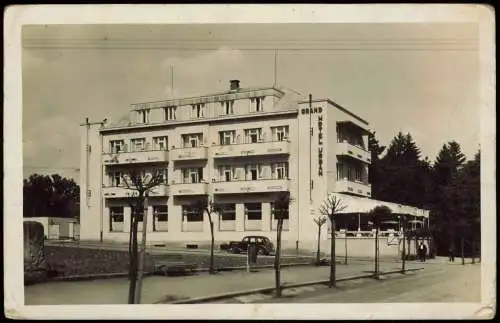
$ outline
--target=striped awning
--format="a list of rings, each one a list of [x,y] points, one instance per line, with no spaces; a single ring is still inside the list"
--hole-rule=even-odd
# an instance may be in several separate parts
[[[386,206],[395,214],[404,214],[422,218],[429,218],[429,210],[420,209],[415,207],[394,203],[372,199],[366,197],[362,197],[354,196],[346,194],[338,193],[331,193],[339,199],[341,200],[341,204],[346,207],[338,213],[368,213],[377,206]]]

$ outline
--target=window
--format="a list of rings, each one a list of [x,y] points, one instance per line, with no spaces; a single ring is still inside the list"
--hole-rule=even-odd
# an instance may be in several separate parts
[[[344,167],[342,163],[338,163],[336,164],[337,174],[337,180],[343,180],[345,176],[344,175]]]
[[[262,129],[260,128],[257,128],[253,129],[246,129],[245,131],[245,135],[246,143],[254,143],[261,142],[262,140]]]
[[[244,203],[246,218],[248,220],[261,220],[262,218],[262,207],[261,203]]]
[[[176,111],[177,107],[175,106],[168,106],[164,108],[164,119],[167,121],[171,120],[175,120],[176,118]]]
[[[187,222],[202,222],[203,220],[203,213],[196,208],[192,206],[187,205],[183,205],[182,207],[182,211],[184,218]]]
[[[235,231],[236,227],[235,223],[236,219],[236,205],[234,204],[222,204],[218,205],[220,211],[218,212],[219,214],[219,231]]]
[[[203,168],[199,167],[201,168],[184,168],[183,171],[183,183],[200,183],[203,178]]]
[[[234,167],[230,166],[219,166],[219,181],[229,181],[233,180],[234,176]]]
[[[111,186],[117,187],[121,185],[122,176],[123,174],[119,171],[112,171],[109,173],[110,185]]]
[[[261,178],[262,178],[262,169],[261,165],[255,164],[248,164],[250,165],[246,165],[246,180],[257,180]]]
[[[125,145],[123,140],[111,140],[110,143],[110,152],[113,153],[117,153],[124,152]]]
[[[276,163],[272,165],[272,175],[273,179],[287,179],[288,177],[288,163],[284,162],[282,163]]]
[[[356,166],[354,170],[354,180],[360,182],[364,181],[363,180],[363,172],[361,168],[362,167]]]
[[[141,123],[148,123],[149,121],[150,110],[149,109],[145,109],[143,110],[139,110],[137,111],[138,117],[138,122]]]
[[[168,150],[168,137],[166,136],[161,136],[159,137],[153,137],[153,149],[156,150]]]
[[[273,127],[271,128],[274,142],[275,141],[284,141],[288,140],[289,128],[288,126],[279,126],[277,127]]]
[[[131,151],[133,152],[144,151],[146,147],[145,138],[134,138],[136,139],[131,139]]]
[[[220,220],[223,221],[235,221],[236,219],[236,205],[234,204],[219,204],[218,206],[220,210],[219,215]]]
[[[200,146],[203,140],[203,134],[199,133],[201,134],[187,134],[182,136],[183,138],[183,147],[186,148],[195,148]]]
[[[244,206],[245,210],[246,220],[253,221],[260,221],[262,218],[262,207],[261,203],[245,203]]]
[[[203,118],[204,114],[203,112],[204,108],[204,104],[194,104],[193,106],[192,104],[191,114],[191,118],[195,119],[199,118]]]
[[[168,231],[168,206],[166,205],[154,205],[153,208],[153,231]]]
[[[110,207],[110,231],[113,232],[122,232],[123,230],[124,216],[124,210],[123,206],[119,206],[117,207]]]
[[[289,230],[289,205],[284,205],[282,209],[280,210],[276,209],[275,204],[276,203],[271,203],[271,220],[272,218],[271,225],[271,230],[275,230],[277,229],[277,225],[278,219],[280,216],[283,218],[283,225],[282,229],[285,230]]]
[[[263,111],[263,105],[264,97],[252,97],[254,98],[250,98],[251,104],[251,111],[253,111],[258,112]]]
[[[220,132],[219,133],[219,137],[220,145],[227,145],[234,144],[236,131],[222,131]]]
[[[234,100],[229,100],[227,101],[222,101],[221,104],[223,111],[223,113],[221,114],[229,115],[234,113],[233,107],[234,105]]]

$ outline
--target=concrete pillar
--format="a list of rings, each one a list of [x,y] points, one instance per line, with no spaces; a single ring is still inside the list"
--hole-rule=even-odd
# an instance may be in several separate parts
[[[262,231],[268,232],[271,231],[272,218],[271,209],[271,205],[269,202],[265,202],[263,203],[262,204]]]
[[[174,205],[173,203],[169,203],[169,207],[168,228],[169,233],[181,233],[182,225],[182,207],[179,205]]]
[[[124,209],[124,232],[130,232],[131,218],[131,207],[129,206],[125,206]]]
[[[110,208],[108,206],[104,206],[106,207],[103,207],[103,236],[105,233],[109,233],[111,230],[110,224],[111,220]]]
[[[244,210],[244,204],[239,203],[237,204],[236,205],[236,219],[235,228],[236,232],[243,232],[244,230],[245,217]]]

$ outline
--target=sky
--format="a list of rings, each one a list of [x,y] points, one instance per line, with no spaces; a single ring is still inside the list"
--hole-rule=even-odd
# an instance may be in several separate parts
[[[433,160],[444,143],[455,139],[470,160],[479,148],[480,134],[480,116],[478,40],[478,30],[476,24],[375,24],[361,23],[351,24],[331,23],[327,24],[153,25],[36,25],[23,27],[22,72],[23,164],[24,178],[35,172],[47,174],[58,173],[79,181],[80,137],[79,126],[88,116],[92,122],[106,118],[111,122],[127,117],[130,104],[193,95],[200,95],[227,90],[230,79],[239,79],[242,86],[271,86],[274,81],[275,53],[277,84],[317,98],[329,98],[368,121],[382,145],[388,145],[397,132],[410,133],[425,156]]]

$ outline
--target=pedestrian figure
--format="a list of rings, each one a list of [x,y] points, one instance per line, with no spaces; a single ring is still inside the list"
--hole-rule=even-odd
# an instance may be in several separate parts
[[[424,262],[425,260],[426,247],[425,246],[421,241],[418,247],[418,256],[420,260],[420,262]]]
[[[454,252],[455,253],[454,245],[452,244],[451,244],[448,251],[449,253],[449,260],[450,262],[454,262],[455,258]]]

